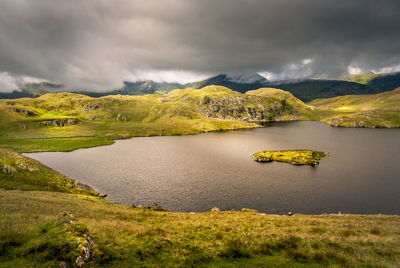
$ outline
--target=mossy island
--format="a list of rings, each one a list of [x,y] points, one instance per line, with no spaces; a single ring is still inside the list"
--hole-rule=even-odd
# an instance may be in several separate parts
[[[310,150],[269,150],[265,151],[259,152],[252,155],[254,160],[258,162],[272,162],[270,161],[286,162],[295,165],[311,165],[313,166],[319,164],[319,160],[320,160],[327,155],[327,153],[318,151]]]

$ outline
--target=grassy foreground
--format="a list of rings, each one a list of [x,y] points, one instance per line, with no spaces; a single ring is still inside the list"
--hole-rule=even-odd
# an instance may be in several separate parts
[[[309,150],[280,150],[276,151],[265,151],[253,154],[253,160],[260,162],[272,162],[270,161],[286,162],[295,165],[317,165],[319,162],[319,160],[326,156],[326,153],[317,151]]]
[[[150,208],[137,208],[116,204],[100,198],[98,194],[84,187],[78,188],[77,183],[33,160],[16,153],[2,150],[1,154],[0,181],[0,210],[0,267],[41,267],[58,266],[64,262],[72,268],[78,259],[82,260],[89,243],[88,236],[92,242],[86,266],[141,267],[263,267],[267,266],[280,267],[372,266],[389,267],[399,266],[400,257],[400,216],[331,214],[323,215],[296,215],[291,216],[271,215],[248,209],[242,211],[191,213],[165,212]]]
[[[64,262],[72,264],[80,253],[77,245],[62,225],[57,224],[57,218],[65,212],[70,211],[82,225],[86,227],[95,243],[93,259],[89,263],[93,266],[141,267],[168,266],[188,267],[193,266],[229,267],[234,266],[265,266],[269,265],[298,267],[302,266],[325,267],[329,265],[344,266],[381,266],[393,267],[399,265],[400,249],[400,216],[354,215],[304,215],[284,216],[266,215],[255,212],[213,212],[192,214],[184,213],[160,212],[114,204],[96,197],[72,194],[32,191],[26,192],[0,190],[0,205],[2,213],[0,235],[0,262],[2,267],[29,266],[46,267]]]

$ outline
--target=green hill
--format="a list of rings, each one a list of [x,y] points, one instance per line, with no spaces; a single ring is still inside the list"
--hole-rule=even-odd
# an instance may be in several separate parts
[[[334,98],[314,100],[309,104],[317,109],[317,114],[320,114],[320,120],[334,126],[359,127],[400,127],[400,87],[398,89],[373,95],[354,95],[342,96]]]

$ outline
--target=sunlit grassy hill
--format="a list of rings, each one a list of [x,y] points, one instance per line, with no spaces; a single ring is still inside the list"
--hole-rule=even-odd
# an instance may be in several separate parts
[[[398,89],[391,91],[373,95],[352,95],[336,97],[337,98],[323,99],[315,100],[309,104],[315,107],[321,115],[321,121],[335,126],[356,127],[400,127],[400,87]]]
[[[304,119],[309,119],[312,109],[292,96],[282,91],[276,92],[272,89],[260,89],[257,94],[253,92],[242,94],[221,86],[210,86],[199,90],[195,89],[187,89],[175,90],[165,95],[150,95],[130,96],[114,95],[96,98],[70,93],[50,93],[34,99],[27,98],[11,100],[0,100],[0,146],[5,145],[21,150],[33,151],[38,150],[62,150],[75,149],[84,143],[96,145],[103,142],[107,144],[112,139],[139,136],[186,134],[192,134],[202,132],[257,127],[258,123]],[[21,140],[29,138],[72,137],[77,136],[64,148],[54,147],[57,141],[47,140]],[[37,148],[33,146],[27,147],[27,143],[36,144]],[[76,142],[77,146],[72,145]]]
[[[0,100],[0,147],[7,147],[22,151],[67,151],[79,148],[110,144],[116,139],[140,136],[193,134],[203,132],[258,127],[268,122],[300,120],[318,120],[336,126],[359,127],[400,127],[399,111],[400,103],[399,90],[373,95],[353,95],[317,100],[306,104],[287,91],[274,88],[265,88],[249,91],[243,94],[221,86],[208,86],[201,89],[177,89],[163,95],[153,94],[132,96],[120,95],[113,95],[96,98],[72,93],[49,93],[37,98],[25,98],[9,100]]]

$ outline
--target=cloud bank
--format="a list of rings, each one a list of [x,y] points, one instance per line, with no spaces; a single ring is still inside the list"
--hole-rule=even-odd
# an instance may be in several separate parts
[[[61,1],[47,0],[1,0],[0,5],[0,71],[58,82],[72,89],[107,90],[120,87],[125,78],[141,79],[140,75],[149,77],[156,76],[160,79],[182,81],[197,77],[202,78],[207,74],[249,72],[261,72],[273,74],[278,77],[298,76],[319,77],[335,77],[347,72],[349,66],[356,66],[362,70],[382,70],[400,64],[400,0],[377,0],[295,0],[190,0],[113,0],[82,1],[78,0]]]

